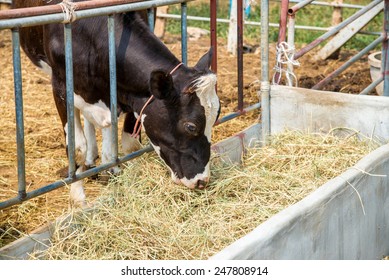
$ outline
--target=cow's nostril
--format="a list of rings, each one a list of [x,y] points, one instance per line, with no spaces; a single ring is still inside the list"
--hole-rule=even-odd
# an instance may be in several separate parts
[[[198,180],[197,183],[197,188],[202,189],[204,189],[206,186],[207,182],[202,180]]]

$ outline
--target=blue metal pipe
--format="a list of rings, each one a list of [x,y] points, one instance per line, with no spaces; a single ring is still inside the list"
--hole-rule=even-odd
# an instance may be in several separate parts
[[[219,119],[215,122],[214,126],[216,126],[228,121],[245,114],[251,111],[261,108],[261,103],[259,102],[243,109],[243,110],[229,114]]]
[[[111,14],[122,13],[138,10],[143,10],[154,7],[177,4],[185,2],[189,2],[194,0],[150,0],[152,1],[147,1],[128,4],[119,5],[100,8],[96,8],[85,10],[75,11],[75,15],[77,20],[84,18],[87,18],[99,16],[106,16]],[[64,21],[65,17],[63,13],[54,14],[37,16],[25,17],[21,18],[9,19],[0,20],[0,30],[8,28],[21,27],[40,25],[52,23],[60,23]]]
[[[155,24],[154,19],[155,17],[154,8],[151,8],[147,9],[148,18],[148,22],[150,29],[151,32],[154,32],[154,26]]]
[[[153,151],[153,149],[151,146],[147,146],[142,149],[127,155],[123,157],[119,158],[117,162],[113,162],[98,166],[76,175],[72,178],[67,178],[63,180],[58,181],[27,193],[24,199],[25,200],[31,199],[59,188],[72,183],[79,180],[92,176],[98,173],[125,162],[140,156],[145,153]],[[22,202],[19,198],[12,198],[2,202],[0,202],[0,209],[2,209],[18,204]]]
[[[117,115],[118,117],[117,108],[117,83],[116,60],[116,56],[115,33],[115,26],[114,15],[109,15],[108,19],[109,57],[110,81],[110,102],[111,118],[112,140],[111,138],[112,153],[111,157],[112,161],[116,162],[118,155],[118,122]]]
[[[269,0],[262,0],[261,3],[261,60],[261,87],[260,92],[262,107],[261,111],[262,133],[262,138],[265,145],[268,141],[271,131],[270,130],[270,93],[269,70],[269,13]]]
[[[25,153],[24,130],[23,105],[22,86],[21,58],[20,57],[20,44],[19,29],[12,29],[12,38],[13,56],[14,78],[15,109],[16,111],[16,130],[17,152],[18,181],[18,200],[24,200],[26,197],[26,191],[25,168]]]
[[[66,80],[66,87],[67,109],[67,129],[66,133],[67,145],[68,156],[69,168],[69,176],[71,179],[74,175],[76,170],[75,157],[75,143],[74,120],[74,94],[73,71],[73,66],[72,43],[72,27],[70,23],[68,24],[64,24],[64,30],[65,52]]]
[[[187,5],[184,1],[184,3],[181,3],[181,45],[182,61],[186,66],[188,61],[187,58]]]
[[[380,78],[374,81],[367,87],[362,91],[358,94],[361,95],[367,95],[369,93],[384,80],[382,75]]]

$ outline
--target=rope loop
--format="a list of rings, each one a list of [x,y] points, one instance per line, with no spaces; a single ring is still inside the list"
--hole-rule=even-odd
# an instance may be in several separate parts
[[[280,83],[282,75],[285,74],[287,80],[289,85],[295,84],[296,88],[298,85],[298,81],[296,76],[293,72],[293,70],[290,71],[288,68],[288,65],[296,66],[300,66],[300,63],[296,60],[294,60],[294,54],[295,48],[290,46],[286,42],[282,42],[276,46],[276,64],[274,68],[275,72],[273,76],[272,83],[273,85],[276,84],[278,85]],[[294,84],[291,79],[292,77],[294,81]],[[279,73],[279,75],[276,74]]]

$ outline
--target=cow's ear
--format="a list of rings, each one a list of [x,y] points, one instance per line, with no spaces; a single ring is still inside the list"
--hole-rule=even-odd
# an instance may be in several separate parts
[[[164,71],[160,70],[156,70],[151,73],[150,78],[149,85],[151,94],[155,96],[156,98],[161,99],[168,99],[172,93],[173,89],[173,82],[172,77],[170,74],[166,74]]]
[[[203,55],[197,63],[194,68],[199,71],[205,71],[209,69],[211,65],[213,53],[213,47],[211,47],[206,54]]]

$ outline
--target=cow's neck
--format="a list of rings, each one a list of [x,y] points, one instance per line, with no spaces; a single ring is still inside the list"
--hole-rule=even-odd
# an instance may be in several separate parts
[[[118,68],[123,70],[119,75],[119,85],[128,92],[142,96],[148,91],[149,78],[152,71],[159,69],[165,70],[167,72],[174,68],[180,62],[170,51],[154,34],[150,32],[149,27],[135,14],[126,15],[131,19],[128,23],[125,15],[123,19],[123,26],[130,24],[130,26],[124,27],[122,33],[118,39],[119,42],[117,54]]]

